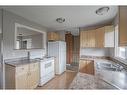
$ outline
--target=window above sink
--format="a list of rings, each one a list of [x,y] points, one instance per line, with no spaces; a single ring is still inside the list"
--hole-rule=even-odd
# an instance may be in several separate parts
[[[115,27],[115,57],[125,62],[126,64],[127,62],[127,46],[120,46],[118,45],[119,41],[119,28],[117,24]]]

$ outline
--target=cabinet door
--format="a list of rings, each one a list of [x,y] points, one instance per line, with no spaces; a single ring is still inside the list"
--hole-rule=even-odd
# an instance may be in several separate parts
[[[119,9],[119,45],[122,46],[127,46],[127,7],[125,6],[121,6]]]
[[[80,60],[79,67],[79,72],[83,73],[90,74],[94,75],[94,61],[90,60]]]
[[[26,65],[21,65],[23,66],[16,67],[16,89],[27,89],[28,87],[27,83],[28,85],[28,83],[27,79],[28,81],[28,69],[29,71],[28,67],[30,66]]]
[[[31,63],[29,67],[28,78],[28,85],[30,89],[36,88],[39,82],[39,63],[32,63],[32,65]]]
[[[86,31],[81,31],[80,34],[80,48],[83,48],[88,47],[88,32]]]
[[[115,44],[114,39],[114,27],[112,26],[105,26],[105,47],[114,47],[114,42]]]
[[[80,60],[79,65],[79,72],[83,73],[87,73],[87,61],[85,60]]]
[[[88,33],[88,46],[91,47],[95,47],[95,30],[90,30]]]
[[[96,29],[96,47],[101,48],[105,47],[104,46],[104,27]]]
[[[94,61],[90,60],[87,60],[87,74],[91,74],[94,75]]]

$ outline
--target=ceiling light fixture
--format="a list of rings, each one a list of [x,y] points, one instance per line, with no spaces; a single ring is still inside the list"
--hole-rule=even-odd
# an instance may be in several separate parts
[[[56,20],[58,23],[62,23],[65,22],[65,18],[59,17],[61,18],[57,18]]]
[[[102,7],[98,9],[97,8],[96,13],[98,15],[102,15],[106,14],[109,10],[109,7]]]

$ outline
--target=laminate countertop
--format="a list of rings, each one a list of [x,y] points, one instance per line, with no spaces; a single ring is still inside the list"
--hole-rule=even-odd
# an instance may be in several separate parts
[[[25,65],[38,62],[40,61],[33,59],[21,59],[19,60],[15,60],[6,62],[4,63],[15,67],[23,65]]]

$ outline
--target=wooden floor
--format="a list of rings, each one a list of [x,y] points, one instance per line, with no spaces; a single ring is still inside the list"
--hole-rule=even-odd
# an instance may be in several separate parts
[[[73,80],[77,73],[77,72],[67,70],[66,72],[65,72],[61,75],[54,76],[56,77],[54,78],[43,86],[42,87],[38,87],[35,89],[68,89],[68,88],[70,84]]]

